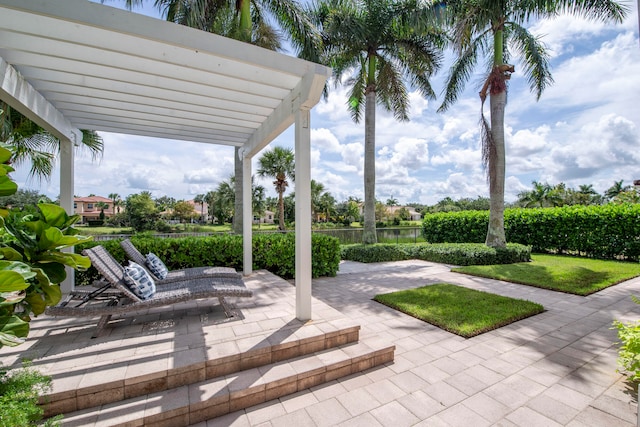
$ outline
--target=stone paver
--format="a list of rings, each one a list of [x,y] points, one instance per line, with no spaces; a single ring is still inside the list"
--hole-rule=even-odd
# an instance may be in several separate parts
[[[464,425],[529,426],[635,426],[638,397],[616,371],[617,335],[610,329],[613,319],[632,320],[640,319],[640,312],[629,296],[640,291],[640,278],[630,280],[587,297],[581,297],[520,285],[452,273],[447,266],[414,260],[366,265],[343,261],[337,277],[313,279],[314,322],[339,322],[344,319],[361,324],[360,341],[379,340],[396,346],[395,362],[323,384],[285,397],[201,423],[196,426],[393,426],[410,425],[434,427]],[[236,334],[252,334],[272,328],[284,335],[296,330],[294,290],[291,284],[267,272],[257,272],[246,280],[257,291],[253,301],[237,301],[245,317],[240,323],[228,324],[205,304],[194,302],[185,312],[171,308],[120,321],[110,336],[87,339],[95,323],[90,320],[79,320],[72,325],[62,319],[49,319],[46,326],[39,327],[40,318],[34,321],[32,338],[22,347],[0,349],[0,356],[5,364],[15,363],[21,357],[31,358],[35,367],[57,373],[81,366],[86,370],[97,364],[113,365],[114,380],[122,380],[128,366],[137,366],[137,360],[149,361],[145,371],[153,372],[151,365],[166,369],[163,358],[180,351],[189,363],[201,347],[211,354],[225,350],[209,342],[212,336],[227,342]],[[432,284],[446,282],[516,298],[543,303],[546,312],[470,339],[461,338],[372,301],[376,294]],[[60,375],[59,387],[72,387],[82,381],[89,383],[93,377],[82,378],[82,371],[78,369],[78,377]],[[261,345],[243,337],[235,345]],[[57,339],[56,345],[45,343],[47,337]],[[174,358],[167,366],[182,363]]]

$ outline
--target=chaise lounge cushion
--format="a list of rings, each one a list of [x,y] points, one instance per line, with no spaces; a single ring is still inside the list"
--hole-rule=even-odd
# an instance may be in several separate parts
[[[162,280],[166,278],[168,274],[168,269],[162,260],[158,256],[153,253],[148,253],[146,257],[146,264],[149,269],[158,279]]]
[[[155,294],[156,290],[154,281],[144,268],[136,263],[130,261],[128,266],[124,268],[124,282],[135,295],[142,300],[146,300],[150,298]]]

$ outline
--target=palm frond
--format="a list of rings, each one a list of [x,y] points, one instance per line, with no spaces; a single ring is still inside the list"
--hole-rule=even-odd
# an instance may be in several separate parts
[[[355,123],[359,123],[364,112],[366,80],[366,65],[363,61],[352,77],[347,80],[346,85],[351,86],[351,90],[349,91],[348,106],[347,106]]]
[[[409,100],[407,90],[402,78],[401,70],[397,69],[392,62],[388,61],[381,57],[378,58],[378,70],[376,90],[378,103],[384,105],[387,110],[392,112],[397,120],[404,121],[410,120],[408,114]]]
[[[512,42],[514,49],[518,52],[521,57],[525,75],[529,84],[530,90],[536,94],[536,99],[540,98],[545,88],[554,82],[549,67],[549,56],[543,43],[524,28],[517,24],[511,23],[509,27]]]
[[[476,39],[477,41],[471,45],[458,56],[450,70],[446,80],[447,81],[444,93],[444,99],[441,105],[438,109],[438,112],[444,112],[457,100],[464,90],[466,83],[469,79],[477,62],[479,50],[482,45],[482,39]]]

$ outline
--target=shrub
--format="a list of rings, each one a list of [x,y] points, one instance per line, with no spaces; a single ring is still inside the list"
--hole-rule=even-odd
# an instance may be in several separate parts
[[[613,326],[617,329],[620,340],[618,363],[628,374],[632,381],[640,381],[640,321],[625,323],[615,320]],[[640,300],[632,296],[634,303],[640,304]]]
[[[152,252],[161,258],[170,270],[210,265],[232,267],[241,271],[243,264],[243,250],[242,235],[219,235],[203,237],[168,238],[156,238],[147,234],[132,236],[132,241],[143,255]],[[253,235],[253,269],[266,269],[277,275],[287,279],[295,277],[295,235],[291,233],[274,233]],[[340,247],[338,239],[326,235],[312,234],[312,277],[335,276],[340,263]],[[111,240],[97,243],[93,242],[78,246],[78,251],[101,244],[120,262],[124,264],[126,257],[119,244],[120,240]],[[76,274],[76,284],[87,285],[100,278],[99,273],[92,267],[88,271]]]
[[[51,379],[41,374],[27,365],[22,368],[9,371],[4,368],[0,367],[0,427],[24,427],[36,425],[42,418],[44,411],[38,404],[39,397],[47,392],[51,389]],[[59,425],[59,417],[46,421],[45,426],[55,426]]]
[[[530,246],[536,252],[575,253],[592,257],[610,259],[622,257],[637,260],[640,256],[640,205],[623,204],[621,205],[610,204],[601,206],[569,206],[557,208],[519,209],[505,209],[505,233],[508,241]],[[423,220],[422,230],[425,240],[432,243],[449,242],[483,242],[486,236],[488,221],[488,211],[461,211],[463,212],[440,213],[428,215]]]
[[[504,264],[531,261],[531,248],[523,245],[509,243],[505,249],[491,248],[483,244],[475,243],[460,244],[446,243],[444,244],[393,244],[359,245],[346,245],[342,247],[342,259],[368,263],[412,259],[419,259],[429,261],[463,266],[468,265],[481,265]]]

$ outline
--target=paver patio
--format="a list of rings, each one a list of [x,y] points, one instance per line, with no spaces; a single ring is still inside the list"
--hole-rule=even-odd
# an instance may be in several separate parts
[[[421,261],[366,264],[343,262],[337,277],[313,280],[314,320],[309,326],[327,331],[342,325],[360,324],[360,340],[364,342],[385,342],[396,346],[394,362],[203,422],[196,426],[365,426],[488,426],[632,426],[636,425],[637,398],[620,374],[616,373],[617,336],[611,325],[613,319],[632,320],[640,318],[638,307],[629,296],[640,291],[640,279],[634,279],[586,297],[581,297],[525,286],[451,273],[448,266]],[[236,322],[219,321],[217,312],[200,303],[157,312],[131,319],[113,329],[110,336],[90,341],[91,323],[85,320],[40,318],[34,321],[32,336],[25,346],[0,350],[0,360],[9,365],[22,356],[34,357],[34,365],[47,373],[58,373],[56,381],[72,381],[73,375],[60,373],[112,363],[111,375],[126,377],[128,364],[117,361],[136,360],[132,365],[141,370],[157,365],[190,363],[200,347],[222,338],[245,337],[273,327],[292,334],[305,335],[293,319],[295,311],[293,286],[268,272],[260,271],[245,280],[256,293],[254,302],[236,302],[246,318]],[[447,282],[540,303],[548,310],[538,315],[470,339],[464,339],[372,301],[373,295],[438,282]],[[68,418],[68,425],[83,425],[78,418]],[[56,345],[42,343],[56,338]],[[76,381],[91,381],[90,375]],[[38,355],[48,351],[49,355],[38,359]],[[107,425],[92,421],[88,425]]]

